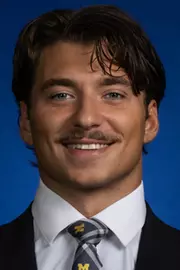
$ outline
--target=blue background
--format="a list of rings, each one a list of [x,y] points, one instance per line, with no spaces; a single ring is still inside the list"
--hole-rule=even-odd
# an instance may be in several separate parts
[[[84,0],[85,5],[94,4],[115,4],[127,11],[136,19],[140,22],[155,46],[165,66],[167,74],[167,85],[166,96],[160,108],[160,132],[157,138],[152,144],[148,146],[149,154],[144,159],[144,171],[143,176],[145,188],[146,198],[157,215],[166,222],[175,227],[180,228],[180,183],[179,174],[180,130],[179,111],[180,91],[179,87],[180,67],[180,56],[179,52],[180,44],[180,21],[178,0],[165,1],[159,0],[143,1],[145,0],[107,1],[96,1]],[[31,19],[51,9],[58,8],[75,8],[84,6],[83,1],[57,1],[53,0],[49,1],[41,0],[22,1],[18,0],[14,1],[0,0],[0,110],[0,147],[1,151],[0,160],[0,224],[5,223],[10,221],[23,212],[34,197],[38,182],[38,174],[37,169],[33,168],[29,165],[28,161],[33,159],[32,153],[26,149],[20,138],[17,123],[17,108],[14,102],[14,98],[11,93],[12,63],[12,55],[17,36],[22,27]]]

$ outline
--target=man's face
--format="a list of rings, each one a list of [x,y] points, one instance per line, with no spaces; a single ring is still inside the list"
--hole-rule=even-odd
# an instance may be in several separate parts
[[[149,106],[149,118],[146,120],[144,100],[144,95],[135,96],[132,91],[131,85],[127,76],[123,70],[117,70],[117,67],[112,66],[112,76],[105,75],[102,71],[96,60],[93,63],[93,71],[90,65],[90,59],[92,51],[92,47],[79,44],[59,42],[52,46],[46,48],[42,53],[37,71],[35,84],[32,90],[30,116],[29,120],[27,117],[27,110],[26,105],[22,103],[21,108],[21,134],[26,143],[34,146],[39,164],[40,173],[59,183],[77,186],[85,189],[89,188],[102,187],[117,179],[122,179],[136,168],[141,161],[142,151],[143,144],[151,141],[156,136],[158,124],[156,103],[152,102]]]

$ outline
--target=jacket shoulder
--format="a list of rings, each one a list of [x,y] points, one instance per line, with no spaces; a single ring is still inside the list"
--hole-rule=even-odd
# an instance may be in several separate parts
[[[151,222],[149,222],[153,231],[152,231],[154,235],[158,238],[161,238],[167,241],[167,240],[175,242],[178,241],[179,243],[180,239],[180,230],[169,225],[165,222],[160,219],[156,214],[152,212],[152,213],[149,218],[151,219]],[[147,222],[148,224],[148,221]]]
[[[174,269],[172,270],[180,269],[180,256],[179,258],[180,250],[180,230],[177,229],[170,226],[156,216],[151,209],[147,203],[147,213],[145,223],[143,228],[139,245],[138,256],[136,264],[136,270],[142,270],[147,269],[145,270]]]
[[[32,225],[33,218],[31,212],[31,204],[25,211],[16,218],[10,222],[2,225],[0,227],[0,240],[1,242],[4,238],[7,241],[10,237],[10,239],[19,233],[24,231],[28,226]]]

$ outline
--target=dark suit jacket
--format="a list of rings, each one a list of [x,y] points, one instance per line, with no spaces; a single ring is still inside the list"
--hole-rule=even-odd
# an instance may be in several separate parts
[[[147,204],[147,212],[146,221],[142,231],[137,260],[135,270],[180,270],[180,231],[170,227],[158,219],[152,212],[149,206]],[[31,206],[19,217],[10,223],[0,227],[0,270],[37,270],[34,245],[34,239],[33,220],[31,212]],[[124,270],[123,268],[118,270]]]

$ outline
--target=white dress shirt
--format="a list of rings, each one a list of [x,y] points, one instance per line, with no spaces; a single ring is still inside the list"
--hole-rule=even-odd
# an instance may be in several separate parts
[[[85,217],[67,202],[48,188],[41,182],[33,203],[32,212],[34,219],[35,243],[35,250],[38,270],[71,270],[72,268],[73,260],[78,244],[76,240],[69,234],[65,230],[67,226],[76,221]],[[103,266],[102,270],[134,270],[137,255],[141,232],[143,226],[145,221],[146,211],[144,196],[143,182],[139,187],[127,196],[113,204],[99,213],[95,217],[107,225],[111,232],[109,236],[101,241],[97,247],[97,251]]]

